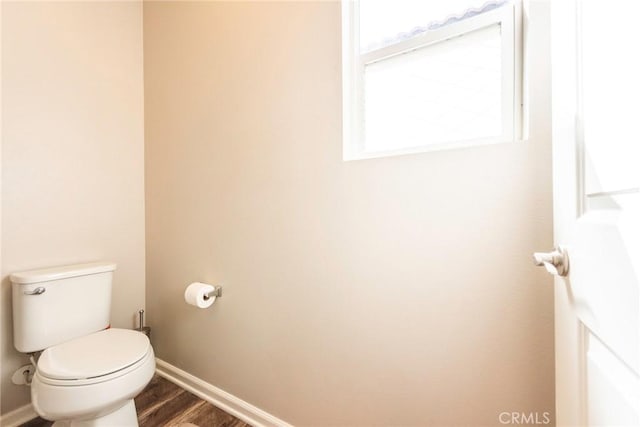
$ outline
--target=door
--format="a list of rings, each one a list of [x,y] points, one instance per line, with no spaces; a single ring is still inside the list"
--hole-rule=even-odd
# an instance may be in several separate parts
[[[556,352],[556,425],[592,426],[609,425],[640,426],[640,283],[640,92],[640,2],[632,0],[552,1],[551,9],[554,194],[554,238],[556,246],[567,248],[568,270],[565,276],[557,275],[555,280]],[[563,273],[550,264],[563,262],[559,252],[555,258],[538,259],[553,273]]]

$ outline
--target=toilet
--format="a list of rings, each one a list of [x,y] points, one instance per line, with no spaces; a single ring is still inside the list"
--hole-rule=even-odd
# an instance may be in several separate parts
[[[110,317],[112,278],[116,267],[114,263],[98,262],[19,272],[11,275],[13,306],[14,346],[20,352],[30,354],[36,367],[31,383],[31,396],[34,409],[41,417],[55,422],[54,426],[92,427],[111,426],[138,426],[134,398],[150,382],[155,370],[154,352],[146,335],[133,330],[110,328]]]

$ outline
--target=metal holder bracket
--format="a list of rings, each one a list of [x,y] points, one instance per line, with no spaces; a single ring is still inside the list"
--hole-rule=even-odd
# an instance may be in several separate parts
[[[220,286],[214,286],[214,290],[208,293],[204,296],[204,299],[207,300],[213,297],[217,297],[218,298],[222,296],[222,287]]]

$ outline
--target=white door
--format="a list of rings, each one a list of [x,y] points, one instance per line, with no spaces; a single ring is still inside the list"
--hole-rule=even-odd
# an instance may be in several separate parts
[[[558,426],[640,425],[640,74],[640,0],[576,0],[551,2],[552,37],[553,154],[554,170],[554,236],[556,245],[568,249],[568,275],[555,279],[556,350],[556,420]]]

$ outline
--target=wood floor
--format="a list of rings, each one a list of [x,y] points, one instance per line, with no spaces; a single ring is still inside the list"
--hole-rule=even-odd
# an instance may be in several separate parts
[[[147,387],[134,399],[138,415],[139,427],[171,426],[176,427],[181,424],[190,423],[200,427],[249,427],[249,425],[159,376],[155,375]],[[53,423],[37,417],[19,427],[50,427]]]

